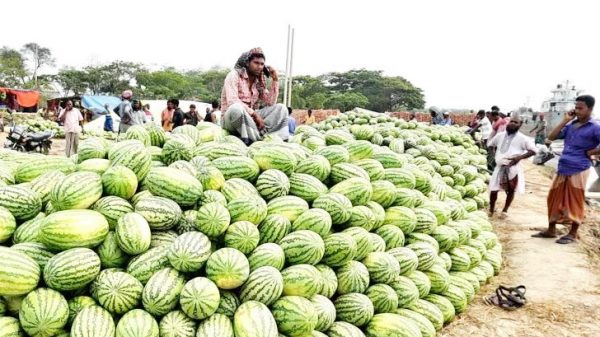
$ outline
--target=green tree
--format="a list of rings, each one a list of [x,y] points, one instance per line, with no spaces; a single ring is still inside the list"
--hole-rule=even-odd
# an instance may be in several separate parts
[[[338,109],[343,112],[348,111],[356,107],[361,107],[368,106],[369,102],[368,98],[364,95],[360,93],[347,91],[348,92],[337,92],[331,95],[324,103],[326,108],[334,109]]]
[[[27,81],[27,71],[25,65],[25,60],[22,54],[18,51],[4,46],[0,51],[0,85],[7,87],[22,87]]]
[[[137,77],[137,82],[141,89],[144,97],[156,99],[164,99],[175,98],[173,97],[184,99],[193,97],[193,89],[189,77],[170,68],[164,70],[152,72],[140,72]]]
[[[81,70],[70,68],[66,68],[60,70],[53,78],[56,83],[58,83],[63,90],[63,95],[67,96],[71,94],[78,95],[82,95],[88,93],[89,87],[90,76],[85,70]]]
[[[35,89],[40,89],[40,84],[38,81],[38,73],[41,67],[46,66],[53,66],[55,61],[49,48],[43,47],[36,43],[32,42],[24,45],[22,49],[22,53],[32,64],[31,77],[30,81]]]
[[[131,88],[136,80],[136,76],[145,70],[141,64],[131,62],[119,61],[114,61],[111,63],[106,65],[96,66],[88,66],[83,69],[88,75],[88,88],[91,93],[95,95],[120,95],[122,91]]]
[[[219,100],[221,96],[222,89],[224,82],[225,78],[229,72],[229,69],[219,68],[213,68],[209,70],[204,72],[199,71],[193,72],[188,72],[189,75],[193,75],[192,78],[192,84],[199,87],[203,89],[203,93],[197,98],[200,100],[206,102],[210,102],[214,100]]]

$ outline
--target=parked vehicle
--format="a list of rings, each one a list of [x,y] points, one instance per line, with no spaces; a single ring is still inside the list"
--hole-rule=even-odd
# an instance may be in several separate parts
[[[44,154],[48,154],[51,148],[52,140],[54,133],[53,131],[46,131],[37,133],[29,132],[29,127],[13,124],[10,129],[4,147],[18,151],[25,152],[38,152]]]

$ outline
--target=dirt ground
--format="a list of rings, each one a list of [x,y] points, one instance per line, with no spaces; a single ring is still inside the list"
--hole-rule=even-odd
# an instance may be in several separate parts
[[[589,209],[581,243],[562,245],[556,244],[553,239],[530,238],[536,229],[547,226],[546,197],[552,173],[548,168],[537,166],[527,162],[525,167],[527,186],[527,194],[517,195],[512,207],[509,211],[509,218],[504,220],[493,218],[493,224],[503,244],[505,265],[499,276],[495,277],[492,282],[481,290],[478,297],[460,317],[441,332],[439,336],[448,337],[471,336],[502,337],[522,336],[567,337],[600,337],[600,270],[599,266],[600,254],[598,248],[600,244],[600,211]],[[493,293],[499,284],[508,285],[518,285],[522,284],[526,286],[528,303],[524,308],[510,312],[484,304],[483,297]],[[499,197],[497,208],[501,209],[505,199]]]
[[[64,155],[65,153],[65,141],[64,139],[60,139],[54,138],[56,139],[52,139],[52,146],[50,152],[51,155]],[[0,146],[4,147],[5,140],[8,134],[9,133],[5,132],[0,131]],[[8,128],[5,129],[8,131]]]

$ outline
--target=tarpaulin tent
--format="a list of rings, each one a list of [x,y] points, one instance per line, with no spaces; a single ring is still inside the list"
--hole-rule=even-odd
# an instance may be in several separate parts
[[[85,95],[81,97],[81,105],[85,108],[92,111],[97,114],[97,113],[101,113],[105,110],[104,106],[108,105],[110,110],[114,109],[114,108],[120,104],[121,99],[115,96],[95,96]]]
[[[14,110],[19,110],[19,108],[29,108],[29,110],[37,110],[37,106],[41,95],[38,91],[28,90],[13,89],[0,87],[0,92],[6,93],[6,105],[10,108]]]

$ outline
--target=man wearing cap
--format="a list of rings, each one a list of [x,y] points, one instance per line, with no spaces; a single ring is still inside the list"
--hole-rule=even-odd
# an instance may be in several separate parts
[[[443,125],[444,123],[444,121],[437,107],[432,107],[428,110],[430,111],[431,119],[431,125]]]
[[[132,90],[125,90],[122,94],[121,99],[121,103],[115,108],[115,112],[119,115],[120,119],[119,124],[119,133],[125,133],[132,124],[132,106],[130,101],[133,95]]]
[[[452,118],[451,120],[449,111],[445,111],[443,114],[443,121],[441,125],[450,126],[452,125]]]

